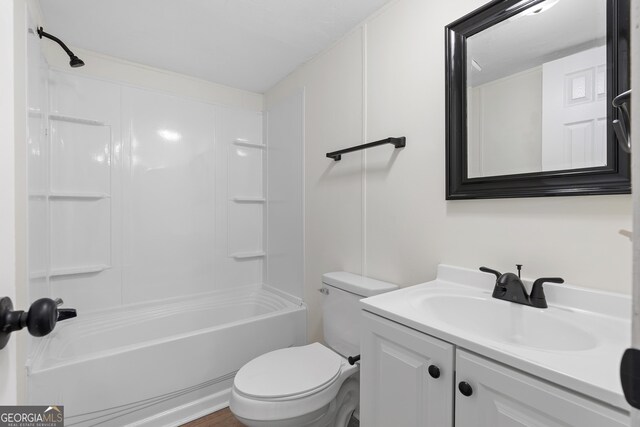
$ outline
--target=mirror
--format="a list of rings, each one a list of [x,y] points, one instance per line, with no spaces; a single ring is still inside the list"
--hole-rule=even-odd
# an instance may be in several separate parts
[[[630,193],[629,156],[619,148],[610,122],[619,114],[610,104],[614,96],[628,89],[628,0],[496,0],[446,27],[447,73],[447,199]]]

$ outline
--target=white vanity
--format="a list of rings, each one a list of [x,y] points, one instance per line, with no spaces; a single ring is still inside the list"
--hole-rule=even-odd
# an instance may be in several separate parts
[[[564,285],[544,284],[549,309],[540,309],[495,299],[491,295],[496,280],[493,276],[478,271],[441,265],[434,281],[362,300],[363,330],[361,345],[361,424],[366,427],[411,426],[445,427],[548,426],[611,427],[629,425],[629,407],[623,396],[618,372],[621,356],[630,343],[630,299],[625,296]]]

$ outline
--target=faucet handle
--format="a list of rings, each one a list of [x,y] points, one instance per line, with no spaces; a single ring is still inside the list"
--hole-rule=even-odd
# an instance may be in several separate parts
[[[547,308],[547,304],[545,294],[544,295],[543,283],[556,283],[560,284],[564,283],[564,279],[557,277],[552,277],[548,278],[540,278],[534,281],[531,291],[530,296],[530,301],[532,306],[539,308]]]
[[[486,273],[490,273],[495,275],[497,280],[499,277],[503,275],[501,273],[495,270],[485,267],[481,266],[483,267],[479,267],[479,270]]]

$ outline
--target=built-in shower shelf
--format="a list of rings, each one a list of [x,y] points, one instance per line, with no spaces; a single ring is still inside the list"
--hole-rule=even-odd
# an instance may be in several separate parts
[[[90,119],[71,116],[62,115],[54,114],[50,114],[49,117],[50,120],[68,122],[72,123],[88,125],[93,126],[104,126],[107,124],[104,122]]]
[[[263,203],[265,202],[265,198],[259,197],[234,197],[232,200],[237,203]]]
[[[234,145],[236,145],[250,147],[255,148],[259,148],[263,149],[266,148],[266,145],[252,142],[246,140],[240,139],[236,139],[232,141]]]
[[[45,271],[34,271],[29,273],[29,279],[32,280],[36,280],[43,279],[47,277],[47,272]]]
[[[28,117],[31,118],[42,118],[43,116],[41,109],[37,108],[28,108]]]
[[[240,252],[231,254],[230,256],[235,259],[242,259],[259,258],[263,257],[266,255],[264,251],[255,251],[251,252]]]
[[[83,274],[94,273],[98,273],[106,270],[112,267],[108,265],[91,265],[89,266],[74,267],[64,268],[60,268],[52,269],[50,273],[50,277],[62,276]]]
[[[45,200],[47,197],[47,193],[45,192],[31,192],[28,196],[29,200],[32,201]]]
[[[56,192],[49,194],[49,199],[81,199],[79,200],[85,199],[92,200],[110,198],[110,195],[106,193],[94,192]]]

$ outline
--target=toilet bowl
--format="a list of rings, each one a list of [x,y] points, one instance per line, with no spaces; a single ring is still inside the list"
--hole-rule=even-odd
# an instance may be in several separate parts
[[[345,357],[359,354],[360,299],[396,289],[396,285],[345,272],[335,272],[323,275],[322,293],[326,295],[323,305],[323,328],[326,342],[331,348],[319,343],[276,350],[262,355],[250,361],[239,370],[235,377],[230,400],[230,409],[235,416],[248,427],[346,427],[353,412],[359,407],[359,366],[350,364]]]

